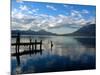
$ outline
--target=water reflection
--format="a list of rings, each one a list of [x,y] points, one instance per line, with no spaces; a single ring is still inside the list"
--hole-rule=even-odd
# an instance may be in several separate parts
[[[60,36],[62,37],[54,36],[48,36],[50,37],[46,36],[44,37],[40,36],[42,37],[37,36],[33,37],[32,35],[32,39],[43,40],[43,50],[38,52],[39,51],[31,53],[30,51],[31,55],[30,53],[31,56],[28,55],[30,54],[21,55],[22,54],[17,54],[16,59],[13,55],[11,58],[13,59],[11,59],[12,65],[11,63],[12,67],[12,75],[16,74],[15,70],[18,69],[17,71],[20,71],[18,72],[17,73],[23,73],[21,74],[28,73],[33,73],[46,72],[61,71],[78,70],[91,69],[95,69],[95,38],[78,38],[70,37],[66,37]],[[21,40],[21,42],[26,41],[28,41],[29,38],[27,37],[22,37]],[[12,53],[14,52],[14,48],[12,46]],[[23,51],[24,49],[24,47],[19,48]],[[16,41],[14,40],[16,39],[12,39],[12,42]],[[90,41],[87,41],[88,40]]]

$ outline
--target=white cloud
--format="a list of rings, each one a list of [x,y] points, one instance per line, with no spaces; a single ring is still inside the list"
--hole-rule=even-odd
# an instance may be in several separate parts
[[[87,14],[89,13],[89,11],[84,9],[83,11],[82,9],[82,13]]]
[[[24,14],[23,14],[19,12],[20,13],[15,14],[14,16],[19,19],[22,19],[24,16]]]
[[[28,10],[28,7],[25,5],[20,5],[19,9],[20,7],[20,10],[24,11],[22,10]]]
[[[32,9],[32,12],[36,12],[40,10],[37,8],[36,9]]]
[[[46,5],[47,8],[55,11],[57,10],[55,7],[50,5]]]
[[[76,10],[72,10],[71,12],[71,16],[76,17],[77,17],[81,18],[82,16],[80,12]]]
[[[17,14],[17,9],[13,9],[11,13],[11,16],[14,17],[15,15],[16,12]]]
[[[70,12],[72,13],[68,16],[61,14],[60,14],[56,16],[49,15],[45,14],[35,14],[37,13],[30,15],[32,14],[28,15],[30,14],[24,14],[21,12],[15,13],[17,10],[14,10],[14,14],[12,17],[12,29],[25,30],[30,30],[28,29],[34,30],[38,30],[43,29],[48,30],[52,28],[56,28],[67,27],[78,27],[86,25],[88,23],[95,23],[95,18],[94,17],[90,18],[88,19],[90,20],[86,20],[82,15],[81,12],[74,10]],[[30,13],[33,11],[29,11]]]
[[[33,14],[33,12],[32,11],[28,11],[29,14]]]
[[[88,22],[86,20],[82,18],[82,19],[75,21],[76,24],[84,25]]]
[[[22,0],[15,0],[18,2],[22,3],[24,1]]]
[[[68,5],[64,5],[65,8],[68,8]]]
[[[92,24],[96,24],[96,18],[92,18],[91,23]]]
[[[27,30],[25,29],[24,29],[22,25],[20,23],[16,22],[12,22],[11,24],[12,26],[10,27],[14,30]]]
[[[14,8],[12,12],[14,13],[18,12],[17,11],[16,7],[15,10]]]
[[[96,24],[96,18],[92,17],[87,21],[87,23],[92,24]]]

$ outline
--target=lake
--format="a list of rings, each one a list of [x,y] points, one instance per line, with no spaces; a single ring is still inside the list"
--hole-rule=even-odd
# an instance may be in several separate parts
[[[42,40],[42,51],[28,54],[24,55],[11,56],[11,74],[13,75],[20,74],[37,73],[48,72],[65,71],[82,70],[95,69],[96,67],[96,54],[95,41],[95,37],[86,37],[80,36],[82,37],[76,36],[41,36],[37,35],[33,36],[32,35],[28,36],[26,35],[22,35],[20,39],[20,42],[27,42],[31,41],[29,40],[31,37],[32,41],[36,40],[38,41]],[[30,49],[26,46],[20,46],[20,52],[24,51],[28,51]],[[13,46],[11,46],[11,53],[15,53],[15,47]],[[12,38],[11,41],[11,43],[15,43],[16,42],[16,38]],[[37,48],[38,50],[40,46],[37,46]],[[51,43],[52,41],[52,45]]]

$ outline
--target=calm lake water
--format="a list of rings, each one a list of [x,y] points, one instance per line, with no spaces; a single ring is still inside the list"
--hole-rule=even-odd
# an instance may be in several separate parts
[[[69,36],[21,36],[21,40],[19,41],[24,42],[29,42],[29,38],[31,38],[33,42],[35,40],[40,41],[41,39],[43,43],[42,45],[42,49],[44,49],[40,52],[35,53],[31,54],[21,55],[15,56],[11,56],[11,74],[14,75],[19,74],[36,73],[47,72],[64,71],[80,70],[91,69],[95,69],[96,63],[96,59],[95,55],[96,57],[95,42],[95,38],[93,37],[81,37],[75,36],[77,37],[73,36],[75,37]],[[20,52],[29,50],[27,46],[21,46],[20,48]],[[11,46],[11,53],[14,53],[15,51],[15,47],[13,46]],[[16,42],[16,38],[12,38],[12,43],[14,43]],[[53,45],[51,48],[51,40]],[[36,47],[39,49],[39,46]]]

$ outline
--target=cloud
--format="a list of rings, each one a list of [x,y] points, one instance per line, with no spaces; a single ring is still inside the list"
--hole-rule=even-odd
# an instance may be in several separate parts
[[[20,12],[16,14],[13,16],[19,19],[22,19],[25,15]]]
[[[30,9],[28,6],[24,5],[20,5],[19,8],[19,9],[14,8],[12,11],[12,16],[13,16],[17,15],[15,16],[21,18],[26,14],[27,15],[30,15],[31,13],[31,15],[36,13],[40,10],[37,8]]]
[[[17,12],[17,9],[15,8],[14,8],[11,13],[12,18]]]
[[[81,18],[80,20],[75,21],[75,24],[85,25],[87,22],[85,19]]]
[[[37,8],[36,9],[32,9],[32,12],[36,12],[40,10]]]
[[[82,14],[78,11],[76,10],[72,10],[71,12],[71,16],[74,17],[78,18],[82,18]]]
[[[85,9],[83,10],[82,11],[83,14],[88,14],[89,12],[89,11]]]
[[[96,24],[96,18],[92,17],[88,20],[87,19],[87,24]]]
[[[55,11],[57,10],[55,7],[50,5],[46,5],[47,8]]]
[[[64,4],[63,6],[66,8],[70,7],[69,6]]]
[[[23,30],[35,30],[35,31],[43,29],[46,30],[54,29],[65,28],[79,28],[87,24],[88,23],[93,24],[91,23],[95,23],[95,18],[93,17],[89,18],[88,20],[84,18],[80,11],[74,10],[72,10],[68,16],[61,14],[55,16],[44,14],[36,14],[38,13],[31,14],[33,11],[33,10],[28,11],[28,13],[31,13],[29,14],[26,14],[22,12],[21,11],[17,12],[19,10],[15,9],[11,12],[13,12],[12,17],[12,29]],[[36,12],[40,9],[35,9],[37,10],[33,12]],[[26,10],[26,7],[25,8]]]
[[[24,1],[22,0],[15,0],[18,2],[22,3]]]
[[[20,10],[24,11],[22,10],[28,10],[29,8],[25,5],[20,5],[19,9],[20,7]]]
[[[28,30],[30,26],[28,25],[24,25],[20,23],[16,22],[12,22],[12,28],[11,26],[12,30]]]
[[[32,11],[28,11],[29,14],[33,14],[33,12]]]

